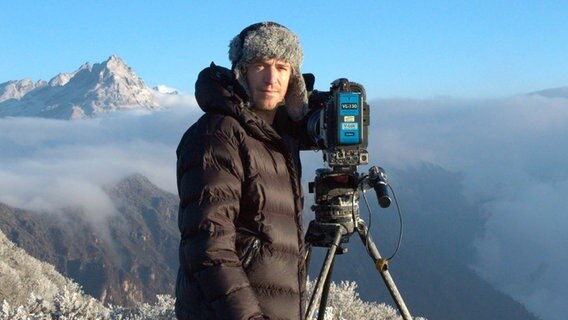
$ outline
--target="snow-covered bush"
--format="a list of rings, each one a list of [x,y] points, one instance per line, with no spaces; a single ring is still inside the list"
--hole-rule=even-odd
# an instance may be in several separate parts
[[[0,319],[58,319],[62,320],[79,319],[139,320],[175,320],[174,306],[175,300],[171,295],[158,295],[155,304],[142,304],[134,308],[125,308],[118,306],[103,306],[94,298],[84,295],[79,286],[65,287],[65,288],[55,294],[53,300],[47,300],[32,293],[25,304],[17,306],[11,306],[5,299],[0,308]],[[330,288],[328,299],[328,305],[325,316],[325,320],[360,320],[364,319],[383,320],[398,320],[402,318],[393,307],[382,303],[366,302],[360,299],[356,290],[357,286],[355,282],[342,282],[338,284],[332,282]],[[415,318],[415,320],[426,320],[423,318]]]
[[[132,309],[123,308],[118,306],[111,306],[110,318],[120,320],[118,319],[152,320],[150,319],[161,320],[167,320],[176,319],[174,309],[175,300],[172,296],[166,295],[157,295],[157,299],[156,304],[153,305],[145,303],[138,306]]]
[[[82,291],[77,287],[66,288],[55,294],[53,299],[47,300],[33,293],[30,294],[26,303],[18,306],[11,306],[5,299],[0,309],[0,319],[58,319],[62,320],[81,319],[109,319],[109,310],[94,298],[84,295]]]
[[[57,272],[52,265],[42,262],[30,256],[7,239],[4,234],[0,231],[0,319],[15,319],[38,320],[51,319],[66,320],[70,319],[149,320],[171,320],[175,319],[174,307],[175,299],[168,295],[158,295],[155,304],[144,303],[132,308],[126,308],[118,306],[105,306],[99,301],[83,292],[80,286]],[[355,282],[343,282],[339,284],[331,283],[328,299],[328,304],[325,320],[360,320],[364,319],[383,320],[396,320],[401,319],[396,310],[389,305],[362,301],[356,291],[357,286]],[[314,284],[308,281],[308,288],[310,292]]]
[[[391,306],[384,303],[366,302],[360,299],[359,295],[356,291],[357,286],[356,282],[343,281],[338,284],[331,281],[328,297],[325,316],[324,317],[325,320],[360,320],[364,319],[397,320],[403,320],[396,309]],[[310,297],[315,283],[310,281],[308,284],[308,290]],[[414,320],[425,320],[427,319],[418,317]],[[314,319],[318,319],[316,314]]]

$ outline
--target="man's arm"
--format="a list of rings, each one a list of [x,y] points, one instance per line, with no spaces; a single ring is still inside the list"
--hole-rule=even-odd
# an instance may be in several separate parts
[[[180,203],[180,212],[179,223],[182,236],[181,265],[186,274],[196,280],[201,290],[219,318],[228,319],[247,319],[262,315],[256,296],[242,267],[235,248],[235,221],[239,213],[241,174],[240,163],[235,148],[217,132],[214,136],[202,137],[204,141],[187,141],[185,147],[181,149],[178,164]]]
[[[207,301],[213,308],[219,319],[262,319],[262,314],[257,298],[243,269],[235,248],[235,222],[240,212],[241,188],[243,169],[238,150],[238,140],[230,128],[236,125],[236,120],[228,117],[212,116],[209,120],[196,123],[182,139],[177,151],[178,161],[177,168],[178,190],[180,198],[179,224],[182,240],[180,251],[180,264],[186,275],[196,280]],[[204,70],[200,75],[196,84],[196,95],[200,104],[208,103],[205,110],[210,107],[214,108],[221,103],[234,103],[235,97],[215,75],[220,67],[212,66]],[[233,126],[229,124],[234,121]]]

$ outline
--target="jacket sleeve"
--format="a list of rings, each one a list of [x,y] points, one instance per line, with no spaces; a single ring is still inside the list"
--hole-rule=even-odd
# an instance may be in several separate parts
[[[235,243],[235,222],[240,212],[241,186],[243,175],[243,168],[239,155],[239,139],[231,129],[230,121],[235,121],[227,117],[217,116],[206,125],[199,122],[190,128],[181,141],[177,151],[178,160],[177,167],[178,190],[180,198],[180,205],[178,221],[182,240],[180,250],[180,267],[187,276],[194,279],[207,302],[213,309],[218,319],[251,319],[262,318],[262,313],[258,301],[236,252]]]

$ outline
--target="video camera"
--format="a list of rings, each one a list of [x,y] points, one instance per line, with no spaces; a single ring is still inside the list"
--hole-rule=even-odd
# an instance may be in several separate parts
[[[357,166],[369,163],[369,155],[367,150],[368,142],[368,130],[370,115],[370,109],[366,101],[365,88],[360,84],[352,82],[345,78],[339,78],[331,83],[330,91],[322,91],[313,90],[309,98],[309,106],[312,111],[307,122],[308,135],[322,152],[324,161],[329,167],[317,169],[315,180],[309,183],[309,192],[315,194],[315,204],[311,207],[315,214],[315,222],[310,225],[310,233],[307,239],[317,246],[328,246],[332,241],[333,230],[337,225],[341,225],[344,238],[348,238],[357,228],[359,212],[358,205],[360,191],[373,188],[377,194],[380,206],[386,209],[391,203],[387,188],[388,184],[385,172],[382,168],[373,166],[366,175],[362,175],[357,172]]]
[[[309,100],[309,108],[316,111],[309,117],[307,125],[308,133],[311,138],[323,152],[324,161],[336,171],[352,170],[356,166],[368,163],[367,140],[370,111],[366,99],[364,86],[344,78],[339,78],[331,83],[330,91],[312,91]]]
[[[374,189],[379,205],[383,208],[390,207],[391,199],[388,193],[389,186],[385,172],[382,168],[374,166],[370,168],[368,174],[358,174],[357,165],[368,164],[369,156],[367,151],[370,114],[364,87],[345,78],[339,78],[331,83],[330,91],[321,92],[316,90],[312,91],[309,98],[310,115],[307,121],[307,132],[318,150],[322,150],[324,161],[329,167],[317,169],[315,180],[309,183],[309,192],[315,194],[315,204],[311,207],[316,217],[310,222],[305,238],[307,250],[306,263],[308,267],[311,254],[311,247],[327,247],[328,251],[309,302],[305,319],[312,319],[315,313],[316,306],[321,298],[318,320],[324,318],[331,279],[330,275],[336,254],[343,254],[348,250],[340,244],[347,242],[353,233],[357,232],[399,309],[403,319],[408,320],[412,318],[387,268],[389,259],[382,258],[370,235],[369,230],[359,213],[359,200],[366,190]],[[304,74],[307,88],[312,88],[316,77]],[[399,242],[402,237],[402,223]]]

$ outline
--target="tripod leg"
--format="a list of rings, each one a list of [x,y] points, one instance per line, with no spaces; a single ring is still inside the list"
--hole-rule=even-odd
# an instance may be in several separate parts
[[[332,260],[328,274],[328,276],[326,277],[324,285],[320,304],[318,314],[318,320],[324,320],[326,309],[329,292],[329,290],[331,282],[331,276],[333,271],[333,267],[335,260],[336,259]]]
[[[312,246],[311,244],[307,243],[306,242],[305,251],[305,258],[306,274],[308,274],[309,270],[309,265],[311,260]]]
[[[381,256],[368,231],[367,227],[362,220],[359,220],[357,227],[358,233],[363,243],[367,248],[368,253],[371,257],[375,263],[379,272],[382,277],[404,320],[412,320],[412,316],[410,314],[402,297],[399,292],[393,279],[385,266],[381,265],[381,262],[384,260]]]
[[[334,236],[334,239],[328,250],[326,257],[318,278],[309,303],[307,312],[306,316],[306,320],[310,320],[313,319],[315,308],[319,301],[321,296],[324,285],[328,278],[331,278],[330,272],[331,266],[335,257],[335,253],[339,244],[341,240],[341,227],[338,227]]]

